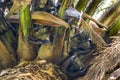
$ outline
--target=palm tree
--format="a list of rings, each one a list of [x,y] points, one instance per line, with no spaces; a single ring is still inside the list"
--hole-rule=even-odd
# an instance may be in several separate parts
[[[111,0],[112,4],[108,7],[106,8],[102,8],[107,0],[19,0],[5,0],[4,2],[0,1],[0,56],[0,68],[2,69],[8,67],[14,67],[14,65],[22,66],[25,65],[20,62],[24,62],[28,61],[28,64],[34,64],[34,61],[37,65],[36,61],[41,59],[46,60],[49,62],[58,66],[60,65],[61,69],[68,77],[69,78],[73,79],[73,77],[76,78],[76,75],[79,76],[79,74],[75,74],[69,73],[68,68],[69,64],[74,64],[72,65],[76,64],[71,61],[76,62],[73,58],[71,59],[72,55],[78,57],[77,61],[78,66],[81,66],[81,62],[86,65],[83,65],[89,67],[89,69],[84,77],[77,77],[77,80],[103,80],[104,76],[106,79],[106,72],[107,72],[112,75],[114,75],[115,74],[114,69],[116,69],[116,66],[119,66],[119,47],[120,47],[119,43],[119,39],[120,19],[120,1],[118,0]],[[93,42],[92,43],[96,46],[94,50],[90,48],[86,55],[85,56],[81,55],[78,55],[83,52],[81,52],[73,51],[76,50],[80,51],[79,50],[81,46],[77,43],[83,40],[82,39],[86,38],[85,34],[80,34],[82,30],[87,32],[89,35],[89,40],[88,38],[89,43]],[[6,7],[11,9],[10,10],[6,16],[4,15],[5,9]],[[55,73],[50,74],[51,68],[50,71],[42,71],[45,73],[49,74],[50,76],[54,74]],[[83,61],[82,59],[87,58],[91,57],[88,62]],[[11,29],[15,28],[11,26],[17,26],[16,31],[18,32],[15,32]],[[74,38],[76,34],[79,34],[82,36],[80,39],[77,35],[77,38]],[[82,45],[86,50],[88,43],[88,41],[87,44]],[[13,3],[12,7],[8,7],[12,5],[7,3]],[[113,36],[118,36],[114,38],[110,37]],[[112,74],[109,72],[113,69]],[[98,16],[99,13],[103,13],[102,14]],[[18,36],[14,35],[18,33]],[[72,41],[74,43],[71,45]],[[61,76],[63,75],[61,72]],[[35,80],[39,79],[35,78]],[[16,15],[13,14],[15,13]],[[44,64],[39,64],[42,65]],[[53,75],[56,76],[58,75]],[[118,78],[119,74],[117,77]]]

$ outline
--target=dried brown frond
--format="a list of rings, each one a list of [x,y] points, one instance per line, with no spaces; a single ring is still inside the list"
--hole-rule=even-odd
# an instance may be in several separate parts
[[[102,53],[100,54],[91,61],[91,66],[88,71],[88,72],[84,78],[81,80],[102,80],[104,76],[106,71],[113,69],[118,65],[119,62],[120,64],[120,37],[116,37],[113,42],[112,42],[110,47],[108,47],[99,53]]]

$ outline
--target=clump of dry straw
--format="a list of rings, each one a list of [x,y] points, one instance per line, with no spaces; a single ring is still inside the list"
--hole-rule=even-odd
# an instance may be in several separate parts
[[[105,72],[113,69],[118,65],[119,62],[120,64],[120,37],[119,36],[115,37],[114,37],[113,41],[110,45],[112,46],[108,47],[102,51],[101,50],[99,55],[95,57],[96,58],[92,60],[90,64],[91,64],[91,66],[88,71],[86,75],[83,79],[79,79],[82,80],[103,80],[104,75],[105,77]]]

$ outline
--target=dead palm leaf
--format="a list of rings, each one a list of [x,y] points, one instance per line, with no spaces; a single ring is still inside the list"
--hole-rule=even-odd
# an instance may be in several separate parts
[[[66,22],[54,16],[53,15],[46,12],[38,11],[34,12],[32,14],[32,19],[37,23],[39,23],[51,26],[64,26],[66,28],[70,27],[69,26]]]
[[[69,26],[69,24],[68,24],[63,20],[60,19],[49,13],[41,11],[36,11],[32,13],[31,12],[31,17],[33,21],[34,24],[38,24],[47,25],[54,27],[58,27],[62,26],[66,28],[70,27]],[[8,19],[10,22],[19,23],[19,16],[17,15],[13,15]]]
[[[96,58],[91,61],[92,66],[89,68],[88,72],[84,78],[81,80],[102,80],[104,76],[106,71],[113,69],[118,65],[119,62],[120,64],[120,37],[119,37],[115,38],[115,39],[113,43],[111,43],[111,47],[108,47],[99,53],[102,53],[96,57]]]

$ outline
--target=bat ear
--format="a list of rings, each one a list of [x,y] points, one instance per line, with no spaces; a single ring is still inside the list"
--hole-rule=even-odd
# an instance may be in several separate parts
[[[73,17],[77,19],[80,19],[82,16],[82,11],[81,13],[79,12],[75,9],[71,7],[69,7],[64,13],[65,18],[66,16]]]

